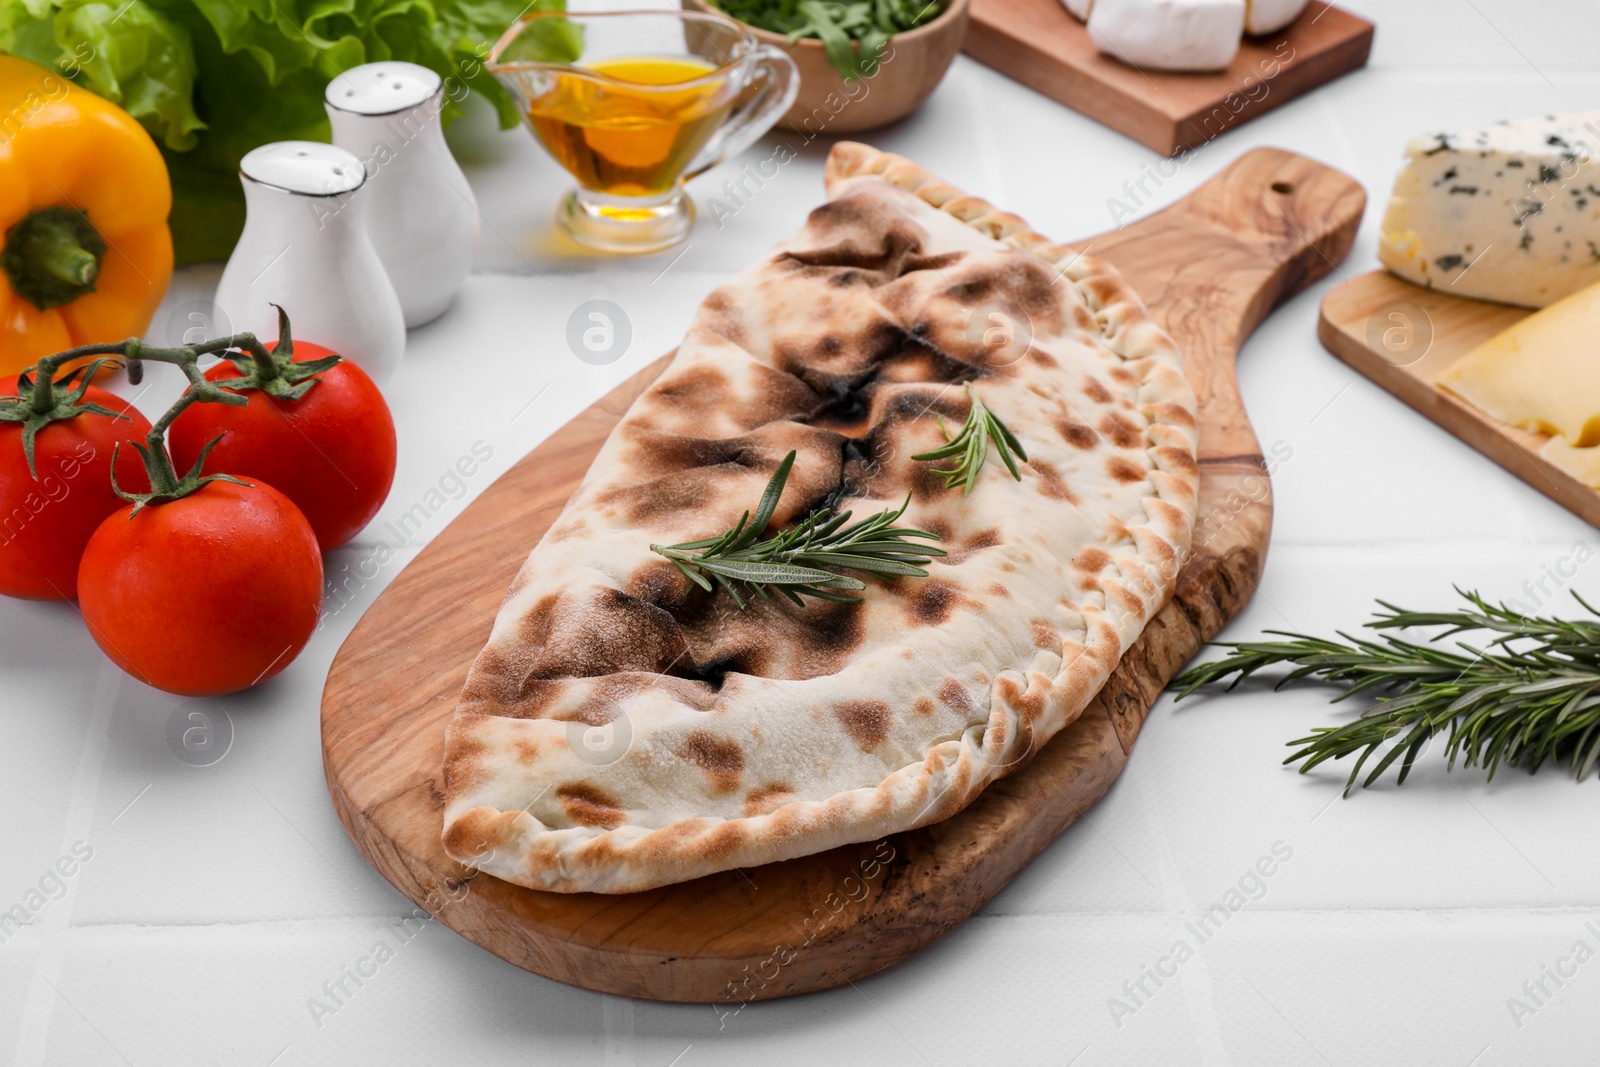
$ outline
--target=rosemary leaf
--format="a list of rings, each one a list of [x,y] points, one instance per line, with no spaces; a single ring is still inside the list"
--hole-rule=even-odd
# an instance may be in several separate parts
[[[1334,702],[1371,689],[1377,695],[1352,723],[1318,729],[1289,743],[1295,750],[1283,762],[1300,764],[1301,774],[1328,760],[1359,754],[1343,792],[1373,784],[1398,761],[1401,784],[1431,737],[1445,735],[1447,764],[1484,767],[1490,780],[1501,763],[1534,771],[1548,763],[1566,763],[1580,781],[1600,762],[1600,614],[1575,593],[1575,598],[1594,619],[1569,620],[1525,614],[1503,604],[1490,604],[1475,592],[1458,590],[1470,607],[1453,612],[1412,612],[1379,600],[1384,611],[1366,626],[1377,631],[1417,628],[1441,629],[1424,645],[1384,632],[1377,640],[1340,634],[1341,642],[1281,631],[1268,631],[1287,640],[1226,643],[1227,657],[1183,671],[1172,683],[1180,700],[1202,687],[1227,680],[1229,690],[1260,670],[1286,665],[1294,667],[1276,683],[1280,687],[1310,678],[1344,688]],[[1495,633],[1482,649],[1458,640],[1453,651],[1436,643],[1457,634]],[[1377,764],[1362,778],[1367,759],[1387,746]]]
[[[793,528],[763,539],[797,455],[792,450],[776,469],[759,502],[754,520],[747,511],[736,526],[720,535],[667,546],[651,544],[651,550],[667,558],[697,586],[709,593],[725,589],[741,609],[746,608],[745,591],[767,600],[773,588],[800,606],[806,597],[841,603],[860,602],[849,593],[867,588],[864,581],[837,571],[848,570],[879,579],[928,576],[922,566],[946,552],[915,540],[940,541],[938,534],[894,525],[909,505],[910,495],[898,509],[889,509],[850,525],[851,512],[836,514],[817,508]]]
[[[1025,450],[1010,429],[982,403],[969,383],[966,388],[970,402],[969,414],[960,432],[952,438],[940,419],[940,427],[947,439],[946,444],[938,448],[913,455],[911,459],[919,461],[937,461],[959,456],[960,460],[948,469],[935,469],[935,473],[945,478],[947,488],[962,487],[963,495],[969,494],[986,460],[990,442],[1013,478],[1020,482],[1022,477],[1015,458],[1027,461]]]

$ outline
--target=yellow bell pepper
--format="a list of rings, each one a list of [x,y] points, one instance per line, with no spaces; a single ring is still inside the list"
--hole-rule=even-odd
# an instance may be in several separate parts
[[[138,122],[115,105],[77,86],[53,71],[16,57],[0,55],[0,230],[5,234],[0,259],[0,374],[16,373],[48,354],[87,343],[113,342],[144,333],[167,288],[174,263],[167,219],[172,201],[166,166],[154,142]]]

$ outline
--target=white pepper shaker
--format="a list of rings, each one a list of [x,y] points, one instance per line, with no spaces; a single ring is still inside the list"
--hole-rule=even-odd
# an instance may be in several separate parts
[[[481,220],[471,188],[444,140],[440,118],[444,97],[443,81],[432,69],[405,62],[377,62],[356,67],[335,77],[325,91],[325,105],[332,127],[334,143],[361,158],[368,183],[362,192],[370,235],[400,299],[408,329],[433,320],[447,309],[470,269]]]
[[[352,360],[380,385],[394,372],[402,357],[406,341],[403,314],[394,289],[367,234],[357,193],[366,181],[361,161],[345,150],[317,142],[289,141],[265,145],[248,153],[239,164],[248,213],[244,231],[223,272],[214,301],[233,331],[250,330],[271,344],[279,329],[274,304],[281,305],[290,317],[294,338],[327,346]]]

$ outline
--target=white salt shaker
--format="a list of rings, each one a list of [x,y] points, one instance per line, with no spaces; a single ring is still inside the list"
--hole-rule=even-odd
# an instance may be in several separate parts
[[[441,76],[426,67],[404,62],[377,62],[356,67],[335,77],[325,91],[325,106],[331,122],[334,143],[358,156],[365,165],[367,185],[362,192],[370,235],[400,299],[408,329],[436,319],[447,309],[470,269],[480,218],[472,190],[444,140],[440,118],[444,97]]]
[[[394,372],[403,356],[406,338],[403,314],[396,293],[367,234],[357,193],[366,181],[361,161],[343,149],[317,142],[289,141],[265,145],[247,153],[239,166],[248,210],[244,231],[220,279],[214,303],[234,331],[249,330],[271,345],[279,330],[275,303],[289,313],[294,338],[319,344],[349,357],[380,385]]]

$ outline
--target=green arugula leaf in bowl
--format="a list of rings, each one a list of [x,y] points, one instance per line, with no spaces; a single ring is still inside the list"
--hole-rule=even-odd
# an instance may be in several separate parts
[[[944,11],[945,0],[765,0],[712,0],[716,7],[733,18],[757,28],[786,35],[790,43],[811,37],[820,40],[831,66],[846,82],[873,76],[891,35],[916,28],[931,21]]]

